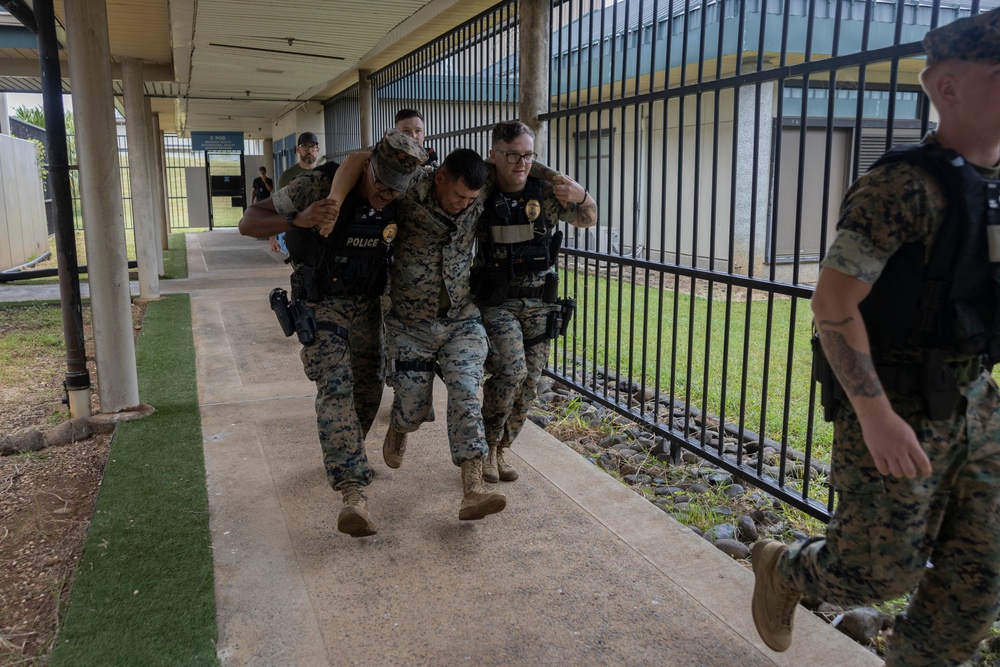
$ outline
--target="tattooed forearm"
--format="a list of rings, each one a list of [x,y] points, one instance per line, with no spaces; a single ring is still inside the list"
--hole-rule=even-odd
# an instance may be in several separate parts
[[[832,331],[821,329],[820,336],[829,362],[846,393],[851,396],[867,398],[877,397],[883,395],[884,391],[877,375],[871,356],[853,349],[842,334]]]
[[[576,220],[570,223],[579,228],[587,228],[596,225],[598,220],[598,212],[596,203],[592,204],[586,204],[580,205],[577,209],[577,213]]]

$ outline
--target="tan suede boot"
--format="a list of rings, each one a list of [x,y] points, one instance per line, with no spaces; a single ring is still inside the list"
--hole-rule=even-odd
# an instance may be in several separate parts
[[[386,464],[389,468],[397,469],[401,466],[406,448],[407,433],[398,433],[390,423],[383,445],[383,457]]]
[[[802,596],[799,591],[785,584],[778,574],[777,567],[780,557],[789,549],[786,545],[776,540],[767,539],[756,542],[752,548],[752,567],[755,578],[755,585],[752,598],[752,615],[759,635],[766,645],[776,651],[785,651],[791,644],[795,609]]]
[[[494,491],[489,491],[485,488],[483,480],[483,459],[473,459],[462,462],[461,469],[464,495],[459,514],[459,520],[476,520],[481,519],[488,515],[502,511],[506,504],[506,498],[504,494]]]
[[[353,486],[342,489],[342,493],[344,505],[338,516],[338,530],[353,537],[364,537],[376,534],[376,529],[367,508],[367,500],[363,489],[357,486]]]
[[[489,483],[496,483],[500,481],[497,466],[497,447],[490,444],[488,458],[483,461],[483,481]]]
[[[499,480],[506,482],[515,481],[518,477],[518,473],[515,468],[505,461],[504,456],[504,452],[507,448],[497,448],[496,455],[496,463]],[[484,472],[484,480],[485,478],[485,470]]]

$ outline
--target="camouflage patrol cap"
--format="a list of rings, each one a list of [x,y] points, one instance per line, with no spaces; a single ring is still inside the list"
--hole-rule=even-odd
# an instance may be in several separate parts
[[[986,63],[1000,63],[1000,8],[974,16],[966,17],[929,31],[921,41],[927,54],[927,66],[938,62],[953,59]]]
[[[427,159],[427,154],[417,142],[406,134],[391,128],[376,145],[372,152],[372,163],[376,177],[383,184],[399,192],[405,191],[412,177]]]

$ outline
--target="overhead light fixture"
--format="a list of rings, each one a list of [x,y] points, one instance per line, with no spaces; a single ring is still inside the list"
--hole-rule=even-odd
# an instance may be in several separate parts
[[[345,57],[318,54],[294,52],[238,45],[230,45],[215,43],[209,43],[209,46],[224,48],[253,51],[310,58],[330,59],[344,61]]]

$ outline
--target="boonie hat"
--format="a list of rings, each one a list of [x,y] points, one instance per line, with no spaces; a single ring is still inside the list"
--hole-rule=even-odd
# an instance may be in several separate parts
[[[973,16],[965,17],[930,31],[923,38],[922,43],[927,54],[927,65],[951,59],[987,63],[1000,63],[1000,8]]]
[[[297,145],[302,145],[306,143],[316,143],[318,146],[319,142],[317,136],[312,132],[305,132],[300,134],[297,141]]]
[[[406,190],[414,174],[427,160],[427,154],[421,146],[413,139],[407,135],[395,129],[390,129],[376,145],[372,152],[373,165],[379,181],[389,187],[397,191],[402,192]]]

